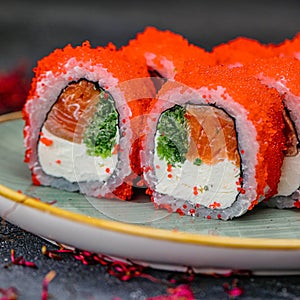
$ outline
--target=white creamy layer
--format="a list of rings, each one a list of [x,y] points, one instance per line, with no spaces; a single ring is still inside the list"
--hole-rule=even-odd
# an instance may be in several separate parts
[[[115,168],[117,163],[118,155],[114,154],[110,157],[104,159],[100,157],[92,156],[88,156],[86,152],[86,147],[84,143],[80,144],[74,143],[51,134],[44,126],[42,132],[43,136],[53,142],[49,147],[40,141],[38,145],[39,161],[44,172],[55,177],[62,177],[71,182],[92,181],[92,180],[103,181],[110,177]],[[119,136],[118,131],[116,136]]]
[[[240,169],[232,162],[228,160],[224,160],[214,165],[210,165],[203,163],[199,166],[198,166],[187,160],[183,164],[179,164],[170,168],[165,160],[159,159],[155,150],[154,157],[154,165],[157,182],[155,186],[155,190],[160,193],[169,195],[178,198],[188,200],[193,203],[202,205],[206,207],[224,209],[222,208],[230,207],[235,200],[238,193],[238,187],[237,182],[240,176]]]
[[[281,170],[281,176],[280,181],[278,185],[278,191],[277,195],[285,196],[289,196],[290,195],[298,189],[300,185],[300,153],[299,153],[295,156],[289,157],[285,157],[283,161],[283,164]]]

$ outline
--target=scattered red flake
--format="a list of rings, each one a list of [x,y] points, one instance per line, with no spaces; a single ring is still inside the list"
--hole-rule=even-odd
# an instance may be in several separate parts
[[[187,205],[185,204],[182,206],[185,210],[187,207]]]
[[[72,81],[73,78],[70,76],[68,78],[69,81]]]
[[[23,256],[15,257],[15,252],[13,248],[11,251],[11,263],[6,265],[6,267],[7,267],[12,264],[17,265],[23,266],[26,267],[36,268],[36,264],[32,262],[26,261]]]
[[[219,219],[223,218],[222,217],[221,214],[218,214],[217,217]]]
[[[174,176],[171,174],[166,175],[169,177],[167,178],[172,178]]]
[[[158,165],[155,166],[157,167],[155,168],[160,169],[160,166]]]
[[[191,209],[190,208],[189,213],[193,215],[194,213],[195,215],[195,209]]]
[[[110,168],[106,168],[105,171],[106,173],[110,173]]]
[[[234,279],[231,286],[227,283],[224,283],[223,286],[225,292],[231,297],[237,297],[242,295],[244,291],[242,288],[237,286],[237,282],[239,282],[235,279]]]
[[[108,100],[108,95],[109,97],[108,93],[105,93],[104,96],[105,101],[107,98]]]
[[[211,219],[211,216],[209,215],[208,214],[207,219]]]
[[[200,208],[201,205],[198,203],[196,203],[196,208]]]
[[[240,152],[242,155],[246,152],[242,149]]]
[[[22,190],[17,190],[18,193],[22,193]]]
[[[168,164],[167,168],[167,172],[171,172],[172,170],[172,164]]]
[[[61,164],[61,160],[59,159],[57,160],[56,161],[57,164]]]
[[[48,294],[48,289],[49,283],[53,280],[56,275],[56,272],[53,270],[51,270],[44,278],[42,284],[42,289],[41,300],[47,300],[49,295]]]
[[[40,143],[41,142],[46,146],[48,147],[52,145],[53,144],[53,140],[50,139],[45,137],[41,137],[40,139]]]
[[[0,288],[0,292],[1,296],[0,295],[0,300],[16,300],[18,297],[18,290],[14,287],[10,287],[6,289],[4,289]]]
[[[126,119],[122,119],[122,123],[126,124],[124,123],[126,123]]]
[[[189,286],[190,285],[183,284],[173,288],[168,288],[167,291],[168,295],[162,295],[154,297],[148,298],[146,299],[149,300],[195,300],[194,295],[192,291]]]
[[[300,200],[298,200],[294,202],[294,206],[299,209],[300,209]]]

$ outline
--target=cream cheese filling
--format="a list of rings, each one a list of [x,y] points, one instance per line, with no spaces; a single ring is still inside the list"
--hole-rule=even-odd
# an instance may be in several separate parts
[[[224,159],[218,163],[214,164],[207,164],[203,163],[199,166],[188,160],[187,160],[182,164],[178,164],[174,166],[169,165],[166,161],[159,158],[156,151],[154,151],[154,166],[156,178],[155,190],[160,193],[169,195],[178,198],[187,200],[195,204],[199,204],[211,208],[223,209],[231,206],[236,199],[238,193],[240,172],[240,168],[235,165],[234,162]],[[159,134],[157,131],[155,139],[155,150],[157,146]]]
[[[43,127],[41,132],[42,136],[47,139],[51,143],[44,143],[40,140],[38,144],[39,162],[44,172],[49,175],[57,177],[62,177],[71,182],[92,181],[104,181],[109,178],[116,167],[118,159],[118,154],[112,154],[111,156],[104,159],[98,156],[88,156],[86,152],[86,147],[84,143],[79,144],[71,142],[62,138],[56,136],[51,133],[44,127]],[[117,144],[119,141],[119,133],[117,130]]]
[[[300,152],[295,156],[285,157],[281,168],[281,176],[280,181],[278,185],[278,191],[277,196],[288,196],[295,192],[299,187],[300,185]]]

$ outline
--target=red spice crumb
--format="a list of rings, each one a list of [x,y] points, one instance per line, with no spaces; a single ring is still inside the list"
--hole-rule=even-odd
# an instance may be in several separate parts
[[[300,209],[300,200],[298,200],[294,202],[294,206],[299,209]]]
[[[194,195],[198,195],[198,191],[197,186],[194,186],[193,189],[193,193]]]
[[[185,204],[182,206],[185,210],[187,207],[187,205]]]
[[[238,191],[242,194],[245,194],[246,193],[245,189],[238,187],[237,190]]]
[[[168,178],[172,178],[173,177],[172,174],[168,174]]]
[[[221,214],[218,214],[217,217],[219,219],[221,219]]]
[[[168,164],[167,168],[167,172],[171,172],[172,170],[172,164]]]
[[[53,143],[53,141],[52,140],[45,137],[41,137],[43,138],[40,138],[40,142],[42,142],[46,147],[47,145],[47,147],[52,145]]]
[[[113,149],[112,154],[117,154],[120,148],[120,145],[118,144],[116,144]]]
[[[158,165],[155,166],[157,167],[155,168],[160,169],[160,166]]]
[[[210,214],[209,216],[208,214],[207,219],[209,219],[210,221],[211,217]]]
[[[195,214],[195,209],[191,209],[189,210],[190,214]]]
[[[105,171],[106,173],[110,173],[110,168],[106,168]]]
[[[57,160],[56,161],[57,164],[61,164],[61,160],[59,159]]]
[[[30,161],[30,157],[32,153],[32,150],[30,149],[26,149],[25,153],[24,162],[27,163]]]
[[[109,97],[108,93],[105,93],[104,96],[105,101],[107,98],[108,100],[108,95]]]
[[[32,180],[33,184],[38,186],[42,184],[40,182],[37,178],[37,175],[36,174],[32,174]]]
[[[176,211],[180,216],[184,216],[184,213],[179,207]]]
[[[246,153],[245,152],[243,149],[239,152],[242,154]]]
[[[196,208],[200,208],[201,205],[198,203],[196,203]]]
[[[68,78],[69,81],[72,81],[73,78],[70,76]]]
[[[17,190],[18,193],[22,193],[22,190]]]
[[[122,123],[126,124],[124,123],[126,123],[126,119],[122,119]]]
[[[218,202],[214,201],[213,203],[209,205],[209,208],[213,208],[214,209],[221,206],[222,205]]]

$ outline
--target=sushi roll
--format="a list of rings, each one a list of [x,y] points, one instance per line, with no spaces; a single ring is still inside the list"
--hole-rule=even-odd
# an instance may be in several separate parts
[[[226,65],[230,67],[237,67],[249,63],[258,58],[267,58],[275,56],[273,45],[268,45],[261,43],[257,40],[249,38],[243,37],[239,37],[228,42],[218,45],[213,48],[211,54],[214,58],[216,65]]]
[[[211,54],[199,46],[193,45],[181,35],[168,30],[160,30],[154,27],[148,27],[142,32],[137,34],[136,38],[131,40],[128,44],[122,48],[128,55],[137,57],[138,56],[144,59],[149,71],[150,75],[154,77],[169,79],[174,79],[175,75],[183,68],[184,62],[187,58],[196,60],[205,65],[212,65],[216,64]]]
[[[121,52],[117,51],[111,43],[106,47],[92,48],[88,41],[79,46],[75,47],[68,45],[62,49],[57,49],[49,55],[38,62],[30,91],[23,110],[25,125],[24,129],[25,161],[28,165],[32,173],[33,184],[49,186],[70,191],[78,191],[89,196],[115,198],[126,200],[131,198],[133,182],[138,175],[134,173],[132,165],[141,164],[134,154],[139,143],[135,141],[141,122],[138,117],[144,110],[140,98],[151,97],[154,91],[151,81],[142,81],[138,79],[148,77],[147,68],[136,59],[132,62]]]
[[[299,84],[300,80],[300,61],[294,58],[288,57],[275,57],[270,59],[257,60],[249,65],[245,66],[249,73],[258,78],[262,83],[271,88],[276,89],[281,96],[284,106],[283,114],[284,118],[284,133],[286,140],[284,155],[284,159],[281,172],[282,172],[277,194],[266,202],[268,206],[283,208],[299,207],[300,192],[299,188],[300,184],[300,155],[299,151],[300,131],[300,88]]]
[[[282,166],[284,141],[283,129],[282,102],[278,92],[261,84],[259,80],[246,74],[243,68],[229,68],[220,66],[210,67],[202,66],[193,60],[186,61],[185,68],[175,76],[175,80],[166,82],[159,92],[157,101],[152,110],[152,117],[148,119],[148,127],[153,129],[147,137],[141,156],[145,180],[148,186],[148,192],[156,207],[161,207],[180,214],[226,220],[241,216],[260,202],[276,194]]]

